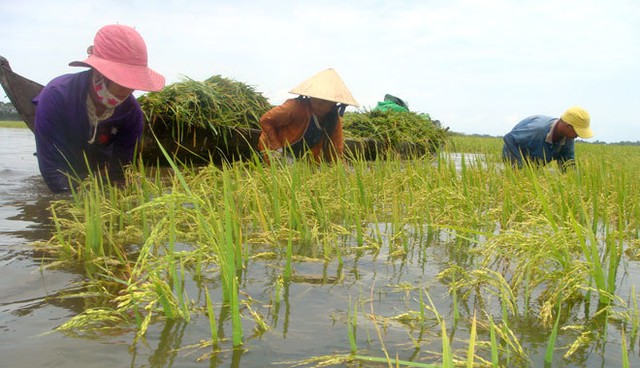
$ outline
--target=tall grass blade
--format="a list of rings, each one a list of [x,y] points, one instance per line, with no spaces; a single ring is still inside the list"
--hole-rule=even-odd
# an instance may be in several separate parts
[[[546,351],[544,360],[545,364],[545,367],[551,367],[553,360],[554,351],[558,332],[559,327],[559,323],[561,316],[561,303],[558,303],[558,312],[551,334],[549,338]]]
[[[474,366],[475,351],[476,337],[476,327],[477,323],[476,314],[474,310],[470,334],[468,350],[467,355],[467,362],[466,364],[467,368],[473,368]]]
[[[208,288],[206,286],[204,287],[206,302],[207,314],[209,318],[209,324],[211,335],[212,342],[214,345],[218,344],[218,340],[217,325],[212,302]]]

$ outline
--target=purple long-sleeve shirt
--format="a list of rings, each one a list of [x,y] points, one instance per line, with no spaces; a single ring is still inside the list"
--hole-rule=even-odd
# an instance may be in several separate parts
[[[68,175],[79,178],[85,177],[89,171],[108,166],[111,179],[122,175],[122,166],[132,161],[135,148],[143,130],[143,113],[135,97],[131,95],[121,104],[117,106],[112,116],[106,120],[99,123],[94,143],[88,143],[93,135],[93,128],[89,121],[86,102],[90,84],[91,70],[78,73],[63,75],[52,80],[33,101],[36,105],[35,130],[36,148],[39,167],[42,176],[50,189],[54,192],[68,191],[70,186]]]

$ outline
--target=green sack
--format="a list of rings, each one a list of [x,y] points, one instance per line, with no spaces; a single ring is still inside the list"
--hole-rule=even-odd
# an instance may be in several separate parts
[[[387,93],[384,97],[384,101],[378,102],[377,106],[373,109],[375,110],[384,112],[389,111],[407,112],[409,111],[407,103],[401,99]]]

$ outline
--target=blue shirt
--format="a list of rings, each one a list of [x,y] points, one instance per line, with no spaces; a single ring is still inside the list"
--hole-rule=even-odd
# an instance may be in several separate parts
[[[558,119],[552,117],[541,115],[535,115],[524,119],[517,124],[512,130],[504,136],[503,159],[510,162],[518,167],[522,167],[524,161],[540,164],[546,164],[553,160],[557,160],[562,168],[566,162],[574,160],[574,139],[563,138],[556,143],[552,141],[551,131]]]
[[[143,113],[135,97],[131,95],[122,103],[116,107],[112,116],[98,124],[95,139],[91,141],[94,131],[89,121],[86,103],[90,84],[91,70],[78,73],[63,75],[52,80],[33,101],[37,106],[34,126],[38,163],[41,174],[50,189],[54,192],[69,191],[69,180],[66,174],[79,178],[85,177],[89,171],[108,166],[110,179],[116,179],[122,175],[122,166],[132,161],[135,148],[143,130]]]

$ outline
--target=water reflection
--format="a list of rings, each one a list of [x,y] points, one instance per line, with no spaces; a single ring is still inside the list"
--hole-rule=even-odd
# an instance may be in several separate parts
[[[34,338],[50,331],[66,320],[71,315],[80,312],[84,306],[81,298],[68,298],[64,295],[76,287],[74,283],[81,279],[81,275],[65,271],[41,269],[43,256],[32,246],[32,242],[47,241],[51,234],[51,224],[48,211],[51,201],[62,198],[51,194],[39,174],[35,153],[35,144],[32,133],[27,129],[0,128],[3,139],[0,148],[0,271],[4,277],[0,287],[0,331],[0,354],[3,358],[2,366],[42,366],[53,363],[58,354],[69,343],[60,335]],[[89,365],[69,363],[62,358],[61,365],[69,367]],[[83,345],[76,342],[74,346]]]
[[[12,208],[16,210],[14,214],[3,218],[4,221],[9,220],[10,225],[6,226],[3,234],[14,236],[30,241],[37,241],[45,239],[51,234],[51,225],[49,208],[52,198],[49,196],[40,196],[28,201],[26,200],[21,200],[3,203],[3,208]]]

